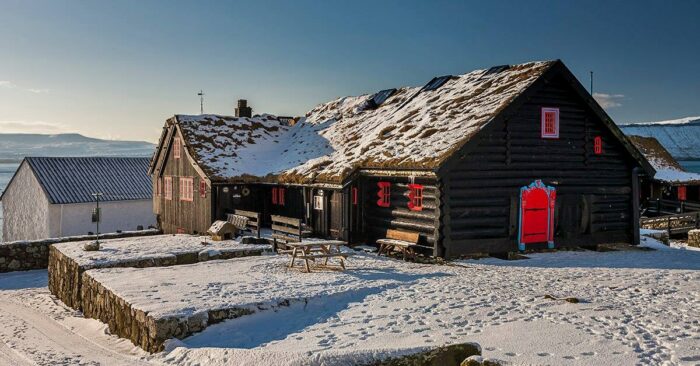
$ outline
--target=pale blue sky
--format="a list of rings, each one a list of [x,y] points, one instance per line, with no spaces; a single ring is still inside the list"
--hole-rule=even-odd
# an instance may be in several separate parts
[[[78,132],[94,137],[156,140],[165,118],[176,113],[199,113],[198,90],[205,90],[205,113],[232,114],[236,98],[246,97],[256,112],[298,116],[317,104],[339,96],[366,93],[393,86],[423,84],[434,75],[463,73],[492,65],[561,58],[586,86],[590,69],[596,73],[595,92],[614,95],[606,109],[618,123],[675,118],[700,114],[700,2],[696,1],[478,1],[180,1],[46,1],[0,0],[0,132]]]

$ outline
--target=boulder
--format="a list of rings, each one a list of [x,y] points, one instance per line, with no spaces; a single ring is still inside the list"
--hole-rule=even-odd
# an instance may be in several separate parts
[[[464,343],[444,346],[418,353],[382,361],[372,364],[375,366],[461,366],[466,359],[472,356],[481,354],[481,347],[476,343]]]
[[[100,248],[100,246],[98,242],[94,242],[90,241],[89,242],[85,242],[83,249],[86,251],[98,251]]]

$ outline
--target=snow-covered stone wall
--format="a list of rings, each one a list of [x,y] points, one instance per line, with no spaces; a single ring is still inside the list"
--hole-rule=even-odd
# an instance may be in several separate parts
[[[81,298],[82,273],[90,269],[124,267],[144,268],[149,267],[161,267],[194,263],[218,259],[228,259],[249,256],[258,256],[272,248],[268,244],[241,244],[235,241],[209,242],[205,247],[202,243],[205,238],[189,235],[159,235],[145,238],[106,240],[101,243],[101,249],[97,251],[82,251],[82,243],[68,243],[51,246],[48,255],[48,287],[51,292],[68,306],[77,310],[82,310],[84,303]]]
[[[90,238],[85,236],[75,236],[73,237],[66,237],[45,239],[29,241],[17,241],[0,243],[0,273],[5,272],[48,268],[49,247],[54,244],[68,242],[83,241]],[[103,236],[105,239],[110,238],[118,238],[159,234],[159,230],[145,230],[143,231],[137,231],[118,233],[110,233]]]
[[[41,186],[26,162],[19,167],[11,183],[7,187],[2,199],[3,219],[3,241],[30,240],[42,239],[51,237],[49,230],[49,203]]]

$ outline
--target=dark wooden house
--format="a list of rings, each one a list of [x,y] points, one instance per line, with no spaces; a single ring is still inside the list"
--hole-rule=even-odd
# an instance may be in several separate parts
[[[339,99],[317,106],[292,126],[272,116],[232,117],[213,115],[190,116],[176,115],[167,121],[151,167],[155,187],[154,208],[165,232],[204,232],[210,223],[237,208],[261,212],[265,223],[275,214],[300,218],[319,236],[369,243],[385,236],[388,228],[419,233],[419,243],[429,255],[452,257],[470,253],[492,253],[547,246],[553,247],[638,242],[638,173],[653,171],[648,163],[560,60],[493,67],[457,76],[448,75],[434,78],[424,86],[383,90],[373,94]]]
[[[689,212],[700,211],[700,174],[685,171],[664,146],[656,139],[652,137],[628,136],[630,140],[651,165],[653,169],[653,175],[645,175],[641,177],[641,185],[640,200],[644,216],[668,215]]]

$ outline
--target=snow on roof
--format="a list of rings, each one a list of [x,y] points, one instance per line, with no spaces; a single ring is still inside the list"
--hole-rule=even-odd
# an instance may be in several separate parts
[[[697,143],[700,138],[700,117],[688,117],[680,119],[666,121],[635,123],[622,125],[618,126],[628,135],[634,135],[652,137],[656,138],[677,160],[691,160],[700,159],[700,144]]]
[[[672,183],[700,184],[700,174],[686,172],[682,167],[672,156],[656,138],[631,135],[628,138],[649,162],[655,170],[654,180]]]
[[[696,124],[700,124],[700,115],[695,117],[688,117],[677,119],[660,121],[640,122],[631,123],[622,125],[624,127],[629,127],[643,125],[679,125]]]
[[[149,158],[97,157],[26,157],[25,161],[31,168],[40,184],[46,193],[50,203],[55,204],[66,204],[90,202],[94,202],[93,192],[102,192],[101,201],[143,200],[152,198],[152,186],[151,179],[148,174]]]
[[[452,77],[438,89],[427,91],[420,87],[401,87],[376,109],[365,109],[366,102],[373,94],[341,98],[317,106],[291,128],[269,115],[241,118],[212,115],[189,116],[175,115],[175,121],[180,127],[191,155],[213,180],[230,180],[273,177],[282,182],[298,182],[339,183],[356,168],[434,169],[466,142],[557,61],[547,61],[514,65],[502,71],[488,74],[486,70],[478,70],[459,76]]]

